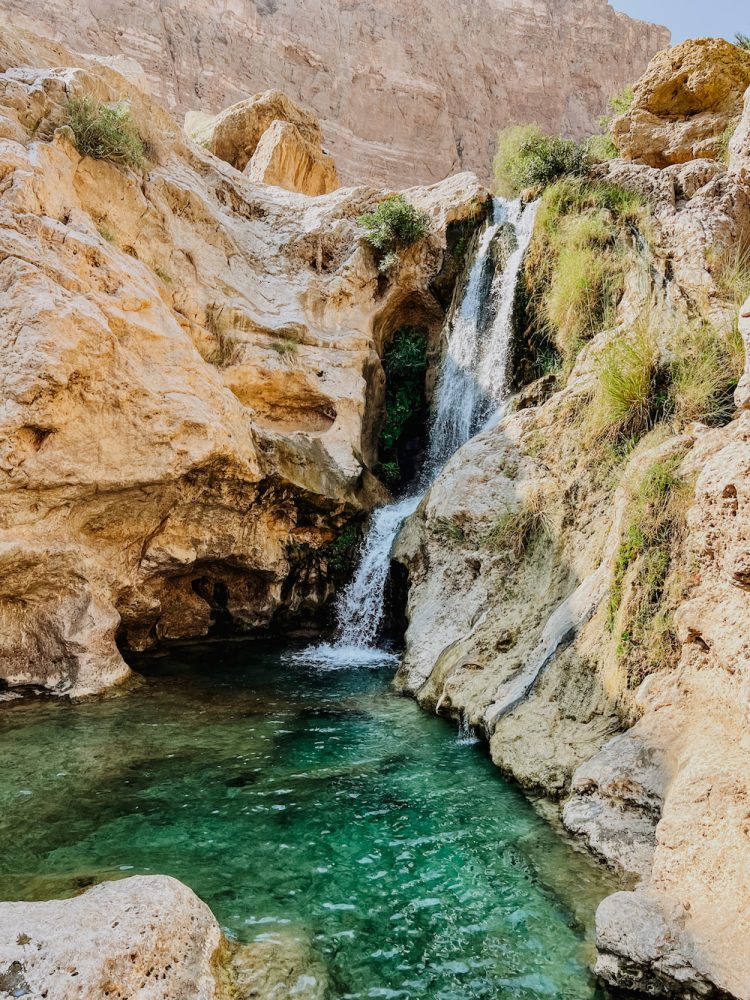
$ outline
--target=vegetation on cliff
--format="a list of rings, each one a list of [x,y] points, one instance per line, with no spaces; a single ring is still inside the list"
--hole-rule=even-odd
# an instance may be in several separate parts
[[[402,194],[395,194],[381,201],[374,210],[359,217],[358,222],[365,228],[367,241],[376,250],[378,257],[378,268],[381,273],[387,273],[398,265],[400,252],[418,242],[426,236],[429,226],[429,219],[427,215],[410,204]]]
[[[105,160],[138,170],[144,169],[147,161],[144,143],[127,103],[105,104],[87,95],[79,98],[71,98],[66,105],[67,123],[74,135],[77,148],[82,155]]]
[[[411,471],[406,461],[405,450],[416,441],[418,448],[424,421],[419,419],[426,409],[425,381],[427,369],[427,342],[423,330],[407,326],[396,331],[390,344],[384,353],[383,365],[386,376],[385,415],[379,438],[380,463],[378,471],[391,488],[401,485],[405,476]]]

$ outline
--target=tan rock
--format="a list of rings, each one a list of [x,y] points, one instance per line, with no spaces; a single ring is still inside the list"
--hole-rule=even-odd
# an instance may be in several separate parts
[[[295,126],[301,138],[315,147],[320,148],[322,135],[319,123],[315,115],[299,106],[284,93],[277,90],[269,90],[230,106],[213,118],[200,114],[187,113],[185,121],[186,131],[193,139],[223,160],[241,171],[245,170],[265,132],[277,121],[290,123]]]
[[[636,87],[632,108],[612,123],[612,138],[624,158],[662,167],[702,158],[717,159],[725,153],[725,133],[735,125],[742,110],[743,97],[750,82],[750,54],[722,39],[689,40],[656,55]]]
[[[57,1000],[95,1000],[109,996],[136,997],[146,1000],[168,1000],[186,995],[198,1000],[217,1000],[221,994],[215,966],[225,944],[219,927],[209,908],[177,880],[164,876],[133,877],[102,884],[73,899],[28,903],[0,903],[0,991],[12,996],[53,997]]]
[[[326,995],[326,976],[308,943],[293,932],[269,935],[261,941],[245,945],[227,942],[209,908],[185,885],[168,876],[136,876],[95,886],[76,898],[50,901],[0,903],[0,995],[46,997],[58,1000],[104,1000],[108,997],[136,997],[140,1000],[244,1000],[279,1000],[284,997],[320,1000]]]
[[[297,127],[289,122],[275,121],[264,133],[251,159],[244,170],[250,180],[262,183],[275,185],[291,191],[298,191],[311,196],[327,194],[339,187],[336,169],[331,157],[322,152],[320,147],[305,139]]]
[[[130,56],[143,66],[155,95],[179,114],[196,108],[210,115],[267,88],[277,88],[317,115],[344,183],[371,183],[399,187],[438,181],[458,170],[474,170],[488,183],[497,130],[520,121],[538,122],[544,129],[581,138],[593,132],[610,96],[637,79],[655,53],[670,43],[666,29],[630,19],[603,0],[476,0],[443,7],[427,0],[304,0],[115,0],[82,4],[69,0],[0,0],[6,20],[59,39],[78,51]]]

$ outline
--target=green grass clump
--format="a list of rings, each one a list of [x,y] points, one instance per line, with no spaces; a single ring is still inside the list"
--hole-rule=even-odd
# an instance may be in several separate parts
[[[681,424],[697,421],[709,425],[722,425],[728,421],[735,409],[733,396],[744,367],[744,346],[737,326],[728,326],[723,330],[704,325],[686,328],[672,346],[674,354],[670,375],[670,401],[675,420]]]
[[[144,143],[126,103],[122,102],[111,105],[102,103],[90,96],[69,99],[66,107],[67,123],[73,131],[78,151],[83,155],[139,170],[144,170],[147,164]]]
[[[299,352],[299,344],[290,338],[282,337],[275,340],[271,343],[271,349],[284,358],[290,359],[296,357]]]
[[[385,199],[371,212],[358,216],[358,221],[366,231],[366,239],[379,254],[379,272],[388,273],[396,267],[400,259],[400,251],[424,239],[429,229],[429,215],[413,207],[402,194],[395,194]]]
[[[539,209],[535,234],[524,264],[524,276],[536,325],[546,332],[540,339],[553,343],[569,367],[582,344],[613,323],[615,311],[623,293],[625,272],[636,260],[635,234],[648,230],[649,216],[643,198],[610,183],[589,182],[580,178],[566,178],[546,188]]]
[[[585,148],[571,140],[545,135],[538,126],[531,124],[510,126],[499,133],[493,167],[497,193],[504,197],[513,198],[526,188],[544,187],[564,176],[581,176],[587,171],[589,161]]]
[[[594,438],[620,441],[640,436],[652,426],[665,402],[657,395],[658,351],[652,334],[644,324],[638,324],[631,336],[619,336],[608,345],[602,355],[597,384],[590,411],[590,427]]]
[[[750,247],[738,245],[722,250],[713,250],[707,254],[709,263],[719,294],[725,301],[739,307],[750,297]]]
[[[117,242],[117,238],[114,232],[103,222],[97,225],[97,230],[100,236],[107,242],[113,244]]]
[[[738,47],[746,51],[750,51],[750,36],[741,33],[737,33],[735,37],[736,43]]]
[[[678,474],[682,454],[656,460],[645,470],[633,492],[627,509],[625,526],[615,560],[609,602],[609,629],[616,635],[618,659],[625,664],[629,687],[635,687],[648,674],[673,662],[678,647],[672,617],[681,592],[679,580],[670,580],[676,548],[683,534],[687,511],[692,497],[692,489]]]

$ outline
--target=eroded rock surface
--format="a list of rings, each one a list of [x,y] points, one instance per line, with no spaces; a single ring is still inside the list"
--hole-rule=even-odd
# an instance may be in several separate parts
[[[612,137],[622,156],[660,168],[702,158],[719,160],[726,152],[727,142],[740,117],[744,94],[750,83],[750,54],[722,39],[707,38],[688,41],[656,55],[636,87],[632,108],[612,123]]]
[[[310,621],[333,591],[326,549],[351,520],[388,495],[370,472],[382,413],[383,373],[379,355],[396,327],[411,321],[437,338],[443,313],[429,286],[444,258],[446,226],[484,211],[486,195],[476,178],[468,174],[412,196],[430,216],[430,236],[403,254],[396,276],[384,280],[355,220],[384,195],[371,188],[347,189],[316,199],[255,183],[187,139],[171,117],[116,72],[94,60],[71,68],[70,52],[6,31],[0,37],[0,260],[2,395],[0,414],[0,675],[7,686],[39,686],[58,693],[90,694],[128,677],[115,638],[140,650],[160,638],[202,636],[217,622],[251,632],[281,620]],[[134,119],[150,144],[152,163],[144,175],[80,155],[64,122],[66,99],[84,93],[106,100],[128,98]]]
[[[305,0],[149,0],[77,3],[72,0],[1,0],[0,9],[15,23],[42,31],[80,51],[132,57],[144,67],[154,93],[179,113],[196,110],[210,115],[269,88],[278,88],[320,117],[326,141],[345,183],[380,183],[398,187],[437,181],[454,172],[469,168],[488,181],[497,129],[521,121],[535,121],[548,130],[580,137],[592,133],[611,96],[639,77],[652,55],[670,43],[667,30],[619,14],[604,0],[455,0],[443,9],[425,0]]]
[[[305,942],[293,934],[268,936],[262,941],[243,946],[226,941],[210,909],[185,885],[168,876],[136,876],[114,882],[103,883],[74,898],[44,902],[0,902],[0,995],[11,997],[27,996],[60,1000],[99,1000],[107,997],[146,1000],[251,1000],[284,1000],[295,996],[303,1000],[322,1000],[326,990],[325,976]]]

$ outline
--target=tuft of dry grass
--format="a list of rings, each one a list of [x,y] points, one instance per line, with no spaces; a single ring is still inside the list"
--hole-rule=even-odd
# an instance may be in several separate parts
[[[509,553],[518,561],[532,546],[537,540],[543,538],[550,539],[552,535],[551,497],[549,491],[541,488],[534,488],[526,494],[519,510],[505,515],[487,535],[487,545],[496,551]]]
[[[225,316],[225,306],[212,303],[207,306],[205,325],[214,338],[216,346],[206,360],[217,367],[226,368],[239,362],[242,352],[241,343],[230,328]]]

